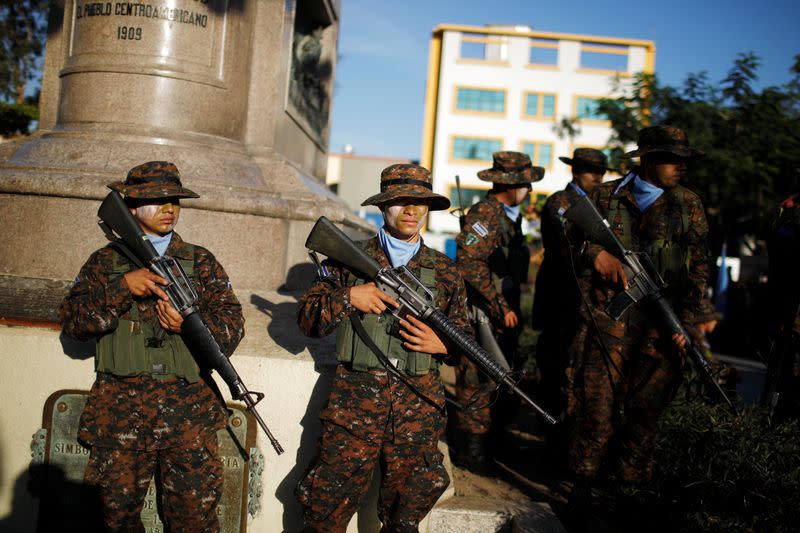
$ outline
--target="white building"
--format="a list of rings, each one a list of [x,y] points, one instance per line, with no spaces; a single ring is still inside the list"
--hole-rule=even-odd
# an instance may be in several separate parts
[[[458,206],[454,176],[460,175],[465,205],[469,206],[483,196],[491,184],[477,179],[476,171],[491,167],[492,153],[501,149],[528,152],[535,164],[546,168],[545,179],[534,185],[534,200],[563,188],[571,178],[570,168],[558,160],[558,156],[571,156],[574,147],[606,148],[611,134],[610,123],[596,112],[597,99],[612,96],[612,85],[616,76],[624,82],[637,72],[654,72],[655,46],[652,41],[531,31],[527,26],[493,26],[487,27],[442,25],[435,29],[431,40],[421,164],[433,171],[434,191],[449,197],[454,207]],[[457,218],[446,213],[431,213],[428,229],[432,244],[439,245],[442,235],[459,231]],[[577,118],[580,132],[573,138],[559,138],[554,128],[565,117]]]

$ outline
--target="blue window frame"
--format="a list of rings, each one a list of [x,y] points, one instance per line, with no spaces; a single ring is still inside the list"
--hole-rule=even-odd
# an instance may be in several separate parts
[[[604,120],[608,120],[607,116],[599,111],[599,107],[600,99],[587,97],[578,97],[576,103],[576,114],[578,119]]]
[[[502,149],[502,141],[499,139],[484,139],[465,137],[454,137],[452,159],[459,160],[491,161],[493,153]]]
[[[525,114],[530,117],[551,119],[555,117],[555,110],[556,100],[555,95],[542,93],[526,93],[525,110]]]
[[[458,88],[457,93],[456,109],[461,110],[495,113],[504,113],[505,109],[505,92],[501,90],[462,88]]]

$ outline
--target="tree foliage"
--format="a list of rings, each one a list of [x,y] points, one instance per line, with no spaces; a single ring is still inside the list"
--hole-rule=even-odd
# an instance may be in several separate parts
[[[46,15],[49,2],[45,0],[0,0],[0,97],[6,101],[10,100],[18,104],[24,104],[28,84],[40,75],[40,63],[44,50],[46,38]]]
[[[625,145],[636,142],[638,129],[653,124],[669,124],[685,129],[692,145],[706,152],[707,157],[691,165],[688,186],[700,194],[707,209],[713,235],[741,236],[747,234],[761,235],[768,230],[777,204],[790,193],[797,190],[800,179],[800,54],[796,57],[789,82],[780,87],[768,87],[759,91],[753,88],[758,79],[759,58],[751,53],[739,55],[724,80],[716,84],[710,82],[706,72],[688,75],[681,87],[662,85],[654,75],[640,74],[633,81],[632,90],[624,97],[602,100],[599,110],[608,116],[612,125],[612,161],[618,164]],[[615,90],[622,92],[622,81],[617,80]]]

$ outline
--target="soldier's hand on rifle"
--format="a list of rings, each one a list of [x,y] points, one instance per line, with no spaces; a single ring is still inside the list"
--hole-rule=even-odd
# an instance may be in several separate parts
[[[514,311],[510,311],[504,315],[504,323],[505,327],[510,328],[518,327],[517,326],[519,322],[518,318]]]
[[[168,301],[168,296],[159,285],[163,286],[167,285],[167,281],[146,268],[141,268],[136,270],[126,273],[123,278],[132,294],[137,297],[144,297],[154,295],[163,301]]]
[[[373,281],[362,285],[351,286],[349,290],[350,304],[356,309],[364,313],[382,314],[387,308],[387,304],[395,308],[399,306],[396,300],[379,289]]]
[[[687,341],[686,337],[679,333],[674,333],[671,338],[676,347],[679,349],[682,355],[685,355],[687,347]]]
[[[183,318],[177,310],[167,301],[159,300],[156,305],[156,311],[159,322],[162,328],[173,333],[180,333],[183,320]]]
[[[597,256],[594,262],[594,267],[603,280],[622,284],[626,290],[628,287],[628,280],[623,268],[622,263],[614,256],[603,249]]]
[[[415,317],[411,315],[407,315],[406,320],[401,320],[400,325],[404,328],[399,331],[400,335],[405,339],[404,346],[414,351],[434,355],[448,353],[447,348],[435,331],[426,324]]]

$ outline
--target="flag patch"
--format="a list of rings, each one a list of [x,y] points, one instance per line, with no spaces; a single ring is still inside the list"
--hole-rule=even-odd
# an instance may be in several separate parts
[[[482,237],[486,237],[489,233],[487,229],[479,222],[472,223],[472,227],[478,235]]]

